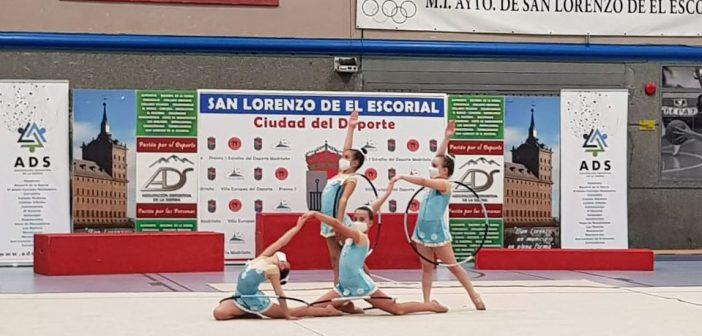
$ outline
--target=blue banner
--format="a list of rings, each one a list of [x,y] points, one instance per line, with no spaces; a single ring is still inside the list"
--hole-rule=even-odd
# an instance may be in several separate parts
[[[219,93],[200,93],[200,113],[225,114],[260,114],[283,115],[312,115],[345,116],[357,109],[363,116],[422,117],[444,118],[445,113],[445,101],[444,97],[398,96],[351,96],[323,95],[294,95]]]

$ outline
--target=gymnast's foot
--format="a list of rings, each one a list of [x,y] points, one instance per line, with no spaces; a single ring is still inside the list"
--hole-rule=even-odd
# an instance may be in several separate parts
[[[432,300],[431,302],[433,307],[433,311],[437,313],[445,313],[449,310],[448,309],[447,307],[442,305],[436,300]]]
[[[477,296],[473,297],[471,297],[471,299],[474,305],[477,310],[482,311],[486,310],[486,308],[485,304],[482,299],[478,294]]]

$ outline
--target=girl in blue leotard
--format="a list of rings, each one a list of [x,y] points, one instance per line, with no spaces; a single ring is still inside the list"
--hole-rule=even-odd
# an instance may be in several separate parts
[[[366,233],[373,223],[373,215],[379,210],[380,206],[389,196],[392,191],[393,186],[392,182],[388,187],[385,195],[368,207],[361,207],[354,212],[354,221],[352,227],[346,226],[337,219],[318,212],[308,212],[302,217],[314,218],[332,227],[338,236],[345,239],[339,261],[340,276],[339,281],[335,288],[314,302],[324,301],[325,302],[314,305],[318,307],[335,307],[342,311],[349,313],[361,313],[363,310],[356,309],[351,301],[338,300],[326,302],[337,298],[352,297],[370,297],[366,301],[375,307],[395,315],[402,315],[417,312],[433,312],[442,313],[449,310],[436,301],[426,303],[414,302],[398,303],[393,300],[385,299],[387,295],[380,290],[364,270],[364,264],[369,251],[369,240]]]
[[[454,173],[454,160],[447,155],[448,142],[455,133],[455,122],[449,122],[445,132],[445,136],[429,171],[429,178],[405,175],[396,176],[393,181],[403,180],[428,189],[421,204],[417,222],[412,238],[419,253],[428,258],[434,260],[436,256],[445,264],[456,264],[456,260],[451,243],[452,238],[446,220],[445,214],[449,204],[451,188],[448,178]],[[459,265],[455,265],[448,268],[466,290],[477,310],[485,310],[485,305],[480,296],[474,288],[465,270]],[[420,258],[422,265],[422,286],[424,302],[430,302],[430,297],[435,265]]]
[[[292,238],[298,233],[304,224],[306,218],[300,217],[295,227],[291,228],[280,238],[263,251],[258,257],[248,262],[245,268],[238,276],[236,291],[232,298],[222,300],[212,313],[216,320],[223,320],[263,316],[274,318],[296,319],[300,317],[317,316],[337,316],[342,313],[332,307],[321,308],[317,307],[304,307],[289,309],[285,299],[278,299],[279,304],[272,303],[259,288],[261,283],[268,281],[272,284],[276,296],[285,297],[282,286],[286,282],[290,269],[290,265],[285,254],[279,250],[289,243]]]
[[[351,114],[349,119],[347,133],[345,140],[343,152],[339,162],[339,173],[328,181],[322,193],[322,197],[321,212],[328,216],[336,218],[341,222],[347,225],[351,225],[351,221],[349,217],[346,213],[346,207],[347,203],[355,189],[357,182],[356,178],[353,174],[363,165],[365,159],[364,150],[352,149],[353,143],[353,134],[358,122],[359,113],[356,111]],[[333,228],[325,224],[321,226],[321,236],[325,238],[334,275],[334,283],[337,284],[339,275],[338,264],[339,256],[341,249],[339,241],[335,236],[335,232]],[[337,204],[336,208],[333,206]]]

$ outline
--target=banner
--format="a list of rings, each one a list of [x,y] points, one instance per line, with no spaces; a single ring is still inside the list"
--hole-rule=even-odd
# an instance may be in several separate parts
[[[136,171],[136,90],[93,90],[73,89],[73,133],[72,210],[73,232],[129,232],[134,230]]]
[[[2,179],[2,191],[0,195],[4,219],[0,228],[0,263],[23,263],[32,262],[34,234],[41,233],[70,233],[70,203],[68,94],[69,86],[67,81],[0,81],[0,114],[2,121],[1,141],[4,145],[0,175]]]
[[[530,34],[548,35],[667,36],[699,36],[702,32],[699,21],[702,17],[702,0],[545,0],[357,0],[356,22],[357,28],[417,31],[432,31],[477,33]]]
[[[561,123],[560,97],[556,96],[522,96],[505,96],[505,200],[503,210],[505,233],[505,247],[530,249],[535,248],[560,248],[560,145]]]
[[[504,167],[504,117],[505,99],[501,96],[449,96],[449,108],[448,119],[456,122],[456,132],[449,145],[449,153],[455,155],[455,170],[451,179],[469,185],[480,197],[480,201],[464,187],[456,186],[452,191],[449,209],[450,230],[453,237],[452,245],[458,260],[464,258],[473,251],[482,240],[485,234],[486,218],[480,203],[485,204],[488,217],[488,231],[483,247],[503,247],[503,231]]]
[[[193,91],[137,91],[137,136],[136,143],[137,161],[136,174],[136,231],[193,231],[197,229],[198,208],[198,156],[197,137],[198,133],[197,112],[197,93]]]
[[[580,91],[563,90],[561,94],[561,142],[563,147],[562,168],[562,204],[563,208],[562,235],[562,247],[574,249],[579,248],[628,249],[627,211],[627,126],[628,92],[624,90]]]
[[[255,216],[261,212],[303,212],[309,209],[320,210],[322,192],[328,179],[336,175],[347,129],[347,119],[352,110],[360,111],[360,122],[355,132],[354,147],[368,150],[364,166],[357,172],[368,177],[380,193],[384,192],[389,179],[398,174],[426,174],[444,133],[446,112],[446,96],[441,94],[346,93],[328,92],[219,91],[201,90],[199,94],[200,129],[200,202],[203,210],[200,216],[199,229],[226,233],[225,257],[237,259],[255,257]],[[401,181],[395,187],[395,192],[380,211],[394,213],[403,212],[417,187]],[[363,178],[359,177],[357,186],[347,207],[348,212],[375,199],[371,186]],[[418,211],[421,195],[410,204],[411,211]]]

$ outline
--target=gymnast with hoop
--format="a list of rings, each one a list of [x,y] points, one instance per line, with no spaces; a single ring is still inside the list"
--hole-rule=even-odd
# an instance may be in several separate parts
[[[353,226],[348,227],[335,218],[313,211],[306,213],[303,217],[316,219],[331,226],[339,236],[344,238],[345,242],[340,255],[339,264],[340,273],[339,282],[333,289],[310,305],[314,307],[335,307],[342,311],[349,313],[362,313],[363,311],[355,308],[350,300],[361,298],[365,300],[374,307],[395,315],[402,315],[419,312],[430,312],[443,313],[449,310],[436,301],[426,302],[412,302],[398,303],[393,299],[389,297],[378,288],[369,275],[364,272],[364,264],[370,248],[369,238],[366,233],[373,224],[372,215],[378,211],[381,205],[389,196],[392,191],[393,183],[389,183],[386,193],[369,207],[362,207],[355,210]]]
[[[393,178],[392,183],[401,180],[429,189],[425,195],[420,207],[417,222],[411,239],[416,245],[416,252],[420,254],[422,266],[422,284],[423,298],[425,303],[431,302],[431,293],[434,271],[436,262],[430,262],[438,257],[449,269],[466,290],[476,309],[485,311],[485,305],[480,296],[474,288],[467,273],[456,260],[451,244],[452,238],[445,217],[451,195],[451,182],[447,179],[454,173],[454,159],[447,154],[448,142],[455,133],[455,122],[449,122],[445,131],[445,135],[436,155],[433,159],[429,171],[429,178],[407,175],[399,175]]]
[[[241,318],[259,318],[263,316],[274,318],[296,319],[300,317],[316,317],[337,316],[343,314],[332,306],[322,307],[312,307],[302,300],[285,297],[282,287],[288,280],[290,269],[290,265],[285,254],[279,250],[288,244],[302,228],[307,217],[300,216],[294,227],[289,230],[275,242],[269,246],[256,258],[247,262],[245,268],[238,276],[236,292],[232,297],[221,300],[218,306],[213,310],[213,315],[216,320],[225,320]],[[259,285],[267,280],[271,282],[276,296],[268,296],[259,290]],[[290,309],[287,304],[287,300],[301,301],[306,306]],[[277,298],[279,303],[275,304],[271,302],[271,298]]]
[[[365,160],[365,149],[353,149],[353,135],[358,122],[359,115],[358,111],[354,111],[349,118],[348,127],[343,149],[342,156],[339,161],[339,173],[328,181],[322,192],[321,199],[321,212],[328,216],[334,217],[340,222],[348,226],[351,226],[351,221],[346,212],[346,206],[357,185],[356,171],[361,168]],[[328,249],[331,264],[334,275],[334,284],[338,283],[339,275],[339,270],[338,266],[340,252],[341,254],[340,240],[335,237],[335,230],[328,225],[322,224],[320,235],[325,238]]]

